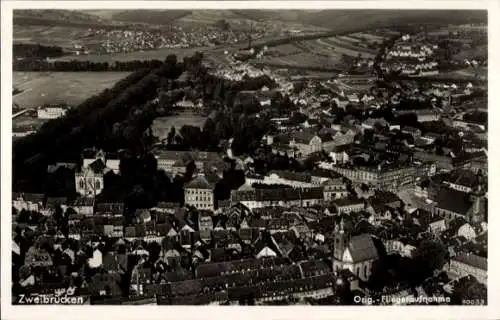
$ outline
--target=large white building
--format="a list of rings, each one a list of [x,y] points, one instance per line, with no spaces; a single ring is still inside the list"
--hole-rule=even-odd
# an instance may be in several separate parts
[[[295,188],[291,187],[275,188],[253,188],[247,184],[243,184],[238,190],[233,190],[231,193],[231,203],[234,204],[240,203],[251,209],[275,206],[290,207],[295,206],[308,207],[320,204],[324,202],[323,187],[305,188]]]
[[[59,107],[42,107],[37,110],[37,115],[39,119],[56,119],[62,117],[66,114],[67,110],[65,108]]]
[[[219,180],[218,176],[214,174],[199,174],[185,185],[184,189],[185,201],[185,205],[192,206],[200,210],[215,210],[215,201],[214,192],[216,184]]]

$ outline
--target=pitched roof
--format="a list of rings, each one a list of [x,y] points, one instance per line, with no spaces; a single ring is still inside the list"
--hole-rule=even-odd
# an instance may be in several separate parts
[[[89,167],[93,172],[98,173],[102,173],[106,167],[105,163],[100,158],[94,161],[90,164],[89,163]]]
[[[451,183],[468,187],[473,188],[479,183],[479,177],[471,171],[469,170],[463,170],[459,169],[452,172],[450,174],[448,178],[445,178],[445,181]]]
[[[122,214],[124,209],[124,205],[123,201],[118,203],[98,203],[97,202],[95,211],[98,213],[111,214],[116,214],[114,215]]]
[[[318,177],[327,178],[331,178],[333,179],[342,177],[341,175],[334,171],[318,168],[312,169],[311,176]]]
[[[334,200],[334,204],[339,207],[353,205],[360,204],[364,204],[364,199],[360,198],[347,198],[343,199],[338,199]]]
[[[438,193],[435,199],[437,203],[436,207],[462,215],[466,215],[472,203],[471,202],[468,194],[460,191],[449,188],[442,188]]]
[[[33,193],[23,193],[22,196],[23,200],[28,202],[37,203],[43,203],[45,196],[45,194]]]
[[[292,134],[292,138],[294,138],[296,143],[307,144],[311,143],[310,142],[316,135],[310,132],[306,131],[303,131],[299,132],[293,132]]]
[[[326,142],[333,141],[333,138],[331,134],[329,133],[321,133],[317,135],[321,138],[322,142]]]
[[[299,264],[304,274],[309,274],[313,273],[317,271],[327,270],[331,270],[328,264],[321,260],[309,260],[299,263]]]
[[[401,129],[402,132],[408,132],[417,133],[421,131],[417,128],[409,126],[406,126]]]
[[[269,173],[271,174],[275,174],[279,177],[283,179],[294,181],[309,182],[311,182],[311,175],[307,173],[289,171],[287,170],[273,170]]]
[[[470,253],[461,253],[456,256],[452,259],[460,262],[472,266],[476,268],[479,268],[486,271],[487,269],[487,259],[477,255]]]
[[[185,188],[194,189],[214,189],[217,182],[220,180],[217,175],[213,174],[209,174],[207,175],[198,175],[193,179],[185,185]]]
[[[67,198],[65,197],[47,197],[46,202],[46,207],[54,207],[66,204]]]
[[[91,197],[80,197],[74,200],[76,201],[73,202],[73,206],[79,206],[77,207],[88,206],[92,206],[94,205],[94,201],[95,199]]]
[[[368,234],[361,234],[363,235],[356,236],[352,238],[349,243],[349,251],[351,255],[354,262],[358,262],[375,259],[378,259],[378,252],[375,245],[372,237]]]
[[[185,162],[194,161],[215,161],[217,160],[222,161],[222,159],[217,152],[213,152],[191,151],[174,151],[169,150],[165,151],[161,151],[156,154],[157,158],[161,160],[171,160],[175,161],[180,159]]]

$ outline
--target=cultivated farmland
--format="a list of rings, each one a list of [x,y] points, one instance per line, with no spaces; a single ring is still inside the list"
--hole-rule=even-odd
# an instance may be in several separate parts
[[[65,103],[71,106],[78,104],[82,102],[91,96],[98,93],[107,88],[112,87],[115,83],[129,74],[128,72],[13,72],[13,85],[23,91],[13,97],[13,102],[23,108],[31,108],[46,104],[52,104]]]
[[[335,50],[342,54],[345,54],[351,56],[356,56],[360,53],[363,58],[372,58],[376,55],[377,51],[371,49],[365,48],[358,46],[354,43],[349,41],[345,38],[337,37],[332,37],[325,39],[318,39],[319,42],[324,44],[329,45],[335,48]]]

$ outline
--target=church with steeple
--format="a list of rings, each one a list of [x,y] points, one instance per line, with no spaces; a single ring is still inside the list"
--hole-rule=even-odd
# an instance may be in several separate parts
[[[94,197],[102,192],[104,188],[104,176],[107,172],[112,171],[116,174],[119,173],[120,159],[106,158],[105,153],[101,150],[97,151],[94,149],[89,150],[85,150],[83,156],[83,163],[80,170],[75,172],[75,184],[76,192],[85,197]]]
[[[340,222],[335,225],[334,236],[333,265],[333,270],[338,273],[340,270],[347,269],[363,281],[367,281],[371,274],[373,263],[379,259],[379,255],[371,235],[367,234],[352,236],[345,223],[343,217]]]

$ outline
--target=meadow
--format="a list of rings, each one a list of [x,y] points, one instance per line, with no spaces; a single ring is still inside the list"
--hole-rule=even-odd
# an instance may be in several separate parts
[[[105,62],[112,63],[115,61],[122,61],[120,62],[138,60],[164,60],[167,56],[172,54],[176,55],[179,60],[187,56],[191,56],[198,51],[208,54],[215,48],[201,47],[194,48],[164,48],[151,50],[130,52],[128,53],[100,54],[79,55],[81,56],[72,55],[59,58],[57,60],[65,61],[69,61],[73,60],[82,61]]]
[[[348,41],[344,38],[338,37],[332,37],[325,39],[318,39],[320,43],[334,47],[337,52],[351,56],[358,56],[360,53],[363,58],[372,58],[376,55],[377,51],[357,46],[355,43]]]
[[[64,103],[73,106],[82,102],[91,96],[98,93],[107,88],[111,88],[115,83],[128,75],[128,72],[13,72],[13,85],[23,92],[13,96],[13,102],[23,108],[31,108],[46,104],[55,104]]]
[[[315,69],[319,68],[338,69],[342,67],[342,56],[345,55],[355,57],[359,55],[364,58],[374,58],[376,51],[356,46],[356,42],[360,43],[363,41],[352,37],[332,37],[330,38],[322,38],[311,40],[296,42],[292,44],[280,45],[269,49],[274,54],[271,56],[264,56],[264,58],[254,61],[262,64],[277,65],[294,67]]]

